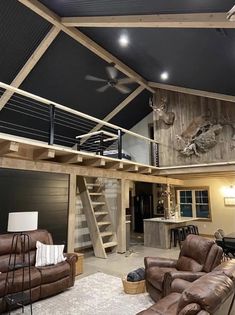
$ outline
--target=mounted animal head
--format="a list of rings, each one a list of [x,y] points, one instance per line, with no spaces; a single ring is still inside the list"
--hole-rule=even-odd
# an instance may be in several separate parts
[[[168,100],[166,96],[162,96],[160,100],[159,105],[155,104],[154,103],[152,98],[149,99],[149,105],[153,110],[156,113],[155,118],[157,121],[162,120],[165,124],[170,125],[171,125],[174,123],[175,115],[173,112],[167,112],[168,108]]]

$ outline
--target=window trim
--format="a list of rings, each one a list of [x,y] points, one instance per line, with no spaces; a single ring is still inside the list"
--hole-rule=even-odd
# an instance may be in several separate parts
[[[177,187],[175,191],[176,196],[176,203],[180,205],[180,199],[179,192],[182,191],[188,191],[207,190],[208,192],[208,202],[209,218],[197,218],[196,215],[196,200],[195,193],[192,194],[192,207],[193,217],[191,218],[195,218],[199,221],[203,221],[212,222],[212,217],[211,204],[210,199],[211,201],[210,194],[210,190],[209,186],[192,186],[188,187],[188,186],[186,187]]]

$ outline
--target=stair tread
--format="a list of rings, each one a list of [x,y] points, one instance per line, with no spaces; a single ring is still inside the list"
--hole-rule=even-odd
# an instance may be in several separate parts
[[[105,202],[101,202],[91,201],[92,205],[105,205]]]
[[[97,222],[98,227],[99,226],[104,225],[109,225],[112,223],[109,221],[99,221],[101,222]]]
[[[114,235],[113,234],[113,232],[111,231],[108,231],[104,232],[100,232],[101,237],[110,236]]]
[[[108,243],[103,243],[104,248],[107,248],[117,246],[117,242],[106,242]]]
[[[86,186],[90,186],[99,187],[101,186],[101,184],[93,183],[86,183]]]
[[[102,196],[104,194],[102,193],[92,192],[88,193],[92,196]]]
[[[106,211],[97,211],[96,210],[95,215],[106,215],[109,213]]]

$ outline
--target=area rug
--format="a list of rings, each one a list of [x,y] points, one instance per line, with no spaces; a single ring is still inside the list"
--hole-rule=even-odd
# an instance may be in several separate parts
[[[134,315],[142,310],[147,308],[154,303],[147,293],[132,295],[126,294],[124,293],[121,279],[117,277],[99,272],[75,281],[75,286],[62,293],[59,294],[53,297],[38,301],[33,304],[33,315],[110,315]],[[22,314],[20,309],[10,313],[15,315]],[[30,313],[29,306],[25,306],[25,315]]]

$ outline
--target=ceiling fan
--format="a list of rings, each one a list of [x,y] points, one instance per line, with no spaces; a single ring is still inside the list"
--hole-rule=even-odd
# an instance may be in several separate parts
[[[90,75],[86,75],[85,79],[87,80],[99,82],[103,82],[106,84],[101,87],[95,90],[99,92],[105,92],[109,87],[114,88],[118,90],[120,92],[124,94],[126,94],[130,92],[131,90],[130,88],[125,86],[125,84],[129,84],[134,82],[135,81],[131,78],[125,77],[127,78],[122,78],[118,79],[117,76],[118,76],[118,72],[117,69],[112,66],[108,66],[107,65],[106,70],[108,77],[107,79],[100,78]]]

